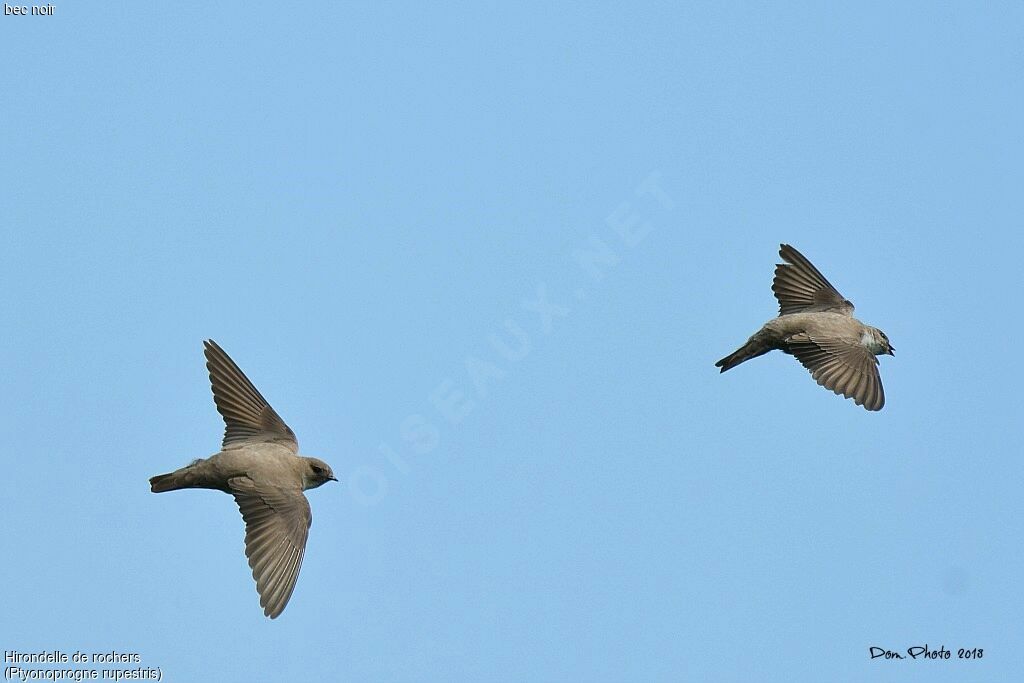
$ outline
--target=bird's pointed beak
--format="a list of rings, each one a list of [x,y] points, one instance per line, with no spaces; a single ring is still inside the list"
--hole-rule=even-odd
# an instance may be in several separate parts
[[[337,478],[332,475],[328,479],[329,481],[333,481],[337,482],[338,480]]]
[[[895,356],[894,352],[894,348],[890,346],[888,353],[888,355]]]

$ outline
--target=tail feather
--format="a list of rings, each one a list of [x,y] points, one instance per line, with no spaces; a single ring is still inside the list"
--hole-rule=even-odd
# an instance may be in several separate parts
[[[150,478],[151,491],[157,493],[187,488],[210,488],[211,484],[209,467],[205,465],[206,459],[195,459],[188,465],[170,473],[158,475]],[[221,487],[213,485],[214,489]]]
[[[766,347],[758,343],[749,342],[727,356],[715,363],[715,366],[720,368],[720,372],[724,372],[746,361],[764,354],[770,350],[770,347]]]
[[[169,473],[155,476],[150,478],[151,492],[157,493],[175,490],[179,489],[183,487],[176,476],[177,473]]]

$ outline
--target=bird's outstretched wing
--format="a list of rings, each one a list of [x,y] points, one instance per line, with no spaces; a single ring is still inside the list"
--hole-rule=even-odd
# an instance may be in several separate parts
[[[787,263],[777,264],[772,289],[780,305],[780,315],[803,312],[833,312],[851,316],[854,310],[854,305],[843,297],[835,288],[799,251],[787,244],[781,244],[779,254]]]
[[[863,346],[850,341],[838,339],[819,339],[801,333],[790,339],[788,349],[811,374],[818,384],[855,401],[869,411],[878,411],[884,406],[884,393],[878,369],[878,359]]]
[[[222,448],[236,447],[246,443],[272,442],[282,444],[298,454],[298,444],[294,433],[281,418],[221,347],[212,340],[206,340],[203,345],[216,407],[224,419],[226,426]]]
[[[298,576],[311,523],[311,511],[307,500],[299,489],[289,489],[257,484],[245,476],[230,478],[228,484],[246,523],[245,550],[265,615],[273,619],[280,615],[292,595]]]

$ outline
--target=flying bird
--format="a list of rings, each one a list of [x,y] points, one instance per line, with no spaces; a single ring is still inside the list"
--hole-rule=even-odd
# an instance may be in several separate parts
[[[884,406],[884,395],[876,356],[883,354],[894,355],[894,350],[884,332],[861,322],[853,317],[854,308],[802,254],[790,245],[781,244],[779,254],[786,263],[776,265],[772,289],[779,303],[779,316],[769,321],[741,347],[715,364],[723,372],[774,349],[793,355],[812,375],[819,385],[853,400],[869,411],[878,411]]]
[[[296,436],[228,355],[213,340],[206,340],[204,348],[215,403],[226,424],[221,451],[207,459],[199,459],[171,473],[154,476],[150,479],[151,491],[157,493],[187,488],[204,488],[224,491],[234,497],[246,525],[245,550],[265,615],[272,619],[279,616],[289,601],[297,580],[311,523],[311,510],[303,491],[336,480],[330,467],[323,460],[299,455]]]

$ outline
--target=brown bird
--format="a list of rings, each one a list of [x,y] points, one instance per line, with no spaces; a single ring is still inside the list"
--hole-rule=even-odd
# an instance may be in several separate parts
[[[150,479],[151,490],[156,493],[186,488],[216,489],[231,494],[239,507],[246,526],[245,549],[265,614],[272,619],[280,615],[290,599],[297,580],[311,523],[311,510],[303,491],[336,480],[329,465],[317,458],[300,456],[295,435],[232,360],[213,340],[203,342],[216,406],[226,424],[221,452],[205,459],[199,459],[172,473],[155,476]]]
[[[846,397],[870,411],[880,410],[885,403],[876,355],[894,355],[889,339],[882,331],[853,318],[854,305],[843,297],[809,261],[793,247],[782,243],[779,254],[787,263],[777,265],[772,287],[780,307],[779,316],[769,321],[740,348],[715,364],[723,372],[774,349],[793,355],[809,370],[818,384]]]

